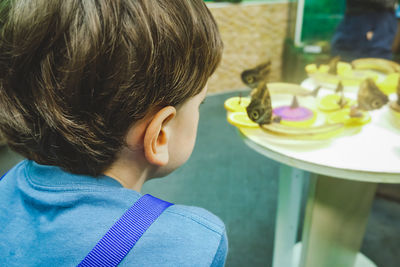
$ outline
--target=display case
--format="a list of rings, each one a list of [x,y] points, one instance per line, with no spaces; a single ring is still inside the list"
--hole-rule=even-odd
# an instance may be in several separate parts
[[[285,43],[283,59],[283,66],[282,79],[285,81],[299,83],[307,77],[304,67],[308,64],[314,62],[319,64],[328,62],[330,58],[330,41],[334,33],[336,28],[344,16],[345,8],[345,0],[332,1],[326,0],[299,0],[291,6],[291,13],[297,18],[289,20],[289,33]]]

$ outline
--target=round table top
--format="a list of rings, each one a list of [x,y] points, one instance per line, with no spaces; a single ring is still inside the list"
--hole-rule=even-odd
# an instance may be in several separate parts
[[[361,128],[359,132],[336,137],[329,140],[292,140],[280,138],[274,138],[259,129],[245,128],[240,129],[246,144],[253,149],[266,156],[279,162],[314,173],[334,177],[368,182],[391,183],[400,183],[400,124],[391,113],[387,105],[381,109],[370,112],[371,118],[371,122]],[[303,87],[314,88],[315,84],[308,78],[302,85]],[[331,94],[333,90],[327,89],[322,89],[321,94]],[[356,94],[352,93],[345,95],[354,98]],[[272,102],[274,106],[274,96],[272,96]]]

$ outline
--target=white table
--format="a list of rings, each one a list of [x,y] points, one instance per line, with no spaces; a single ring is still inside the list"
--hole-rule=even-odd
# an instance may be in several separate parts
[[[249,147],[271,159],[281,162],[279,182],[279,194],[277,212],[273,266],[278,267],[300,266],[305,267],[331,267],[376,266],[371,261],[359,253],[377,183],[400,183],[400,126],[395,126],[387,106],[379,110],[371,112],[372,122],[364,126],[360,132],[354,135],[342,136],[329,141],[322,142],[312,141],[288,141],[273,139],[259,131],[245,128],[241,129],[244,141]],[[299,218],[303,179],[309,175],[310,183],[302,236],[302,245],[295,246]],[[312,81],[307,80],[305,86],[313,87]]]

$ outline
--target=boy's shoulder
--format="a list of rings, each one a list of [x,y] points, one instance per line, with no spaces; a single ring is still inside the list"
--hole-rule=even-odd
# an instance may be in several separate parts
[[[134,266],[138,262],[146,266],[193,266],[192,264],[199,266],[223,266],[225,261],[228,249],[228,242],[224,223],[214,214],[202,208],[192,206],[178,205],[174,205],[167,208],[164,212],[140,239],[137,244],[122,263],[124,265]]]
[[[222,234],[225,230],[225,226],[221,219],[206,209],[194,206],[178,205],[174,205],[169,207],[165,212],[171,216],[175,216],[178,218],[192,222],[197,224],[202,227],[204,227],[218,234]]]

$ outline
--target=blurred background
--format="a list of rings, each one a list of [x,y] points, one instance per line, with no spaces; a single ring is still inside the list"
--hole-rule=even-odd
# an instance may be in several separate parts
[[[330,49],[331,40],[339,24],[343,20],[346,10],[346,0],[302,0],[298,1],[290,0],[260,0],[256,1],[244,0],[233,0],[229,1],[206,1],[217,21],[225,44],[224,56],[220,67],[211,79],[209,88],[213,92],[229,91],[244,87],[239,78],[242,70],[254,66],[271,58],[272,64],[271,81],[301,82],[307,77],[304,67],[310,63],[326,63],[331,58]],[[400,58],[400,33],[398,32],[395,37],[392,48],[394,61]]]

